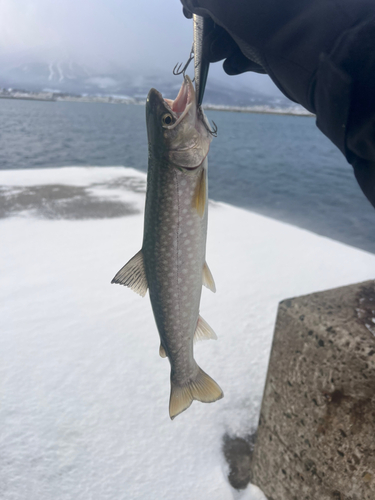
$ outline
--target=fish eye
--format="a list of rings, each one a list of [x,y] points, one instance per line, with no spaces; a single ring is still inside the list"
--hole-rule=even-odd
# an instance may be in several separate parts
[[[162,124],[168,126],[172,124],[173,120],[173,116],[169,113],[165,113],[162,117]]]

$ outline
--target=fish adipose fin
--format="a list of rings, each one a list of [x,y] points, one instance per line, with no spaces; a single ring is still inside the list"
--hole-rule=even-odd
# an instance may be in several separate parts
[[[223,392],[216,382],[202,370],[198,366],[198,373],[194,380],[190,381],[189,383],[182,386],[177,385],[171,379],[171,390],[169,410],[170,416],[172,420],[178,415],[189,407],[194,399],[206,403],[210,403],[218,400],[223,397]]]
[[[217,336],[214,331],[208,324],[200,315],[198,319],[196,330],[194,336],[194,343],[201,340],[205,340],[212,339],[217,340]]]
[[[133,258],[129,260],[127,264],[121,268],[112,280],[111,283],[119,284],[127,286],[140,295],[144,297],[147,291],[148,285],[146,277],[143,254],[141,249]]]
[[[206,262],[205,261],[203,268],[202,281],[203,285],[207,287],[209,289],[214,293],[216,293],[216,288],[214,280],[211,272]]]
[[[160,357],[164,358],[168,357],[167,356],[166,352],[163,346],[161,345],[163,344],[160,344],[159,353]]]
[[[201,176],[197,184],[194,201],[195,207],[200,217],[202,218],[205,212],[207,197],[207,187],[206,178],[207,174],[205,169],[203,167],[201,174]]]

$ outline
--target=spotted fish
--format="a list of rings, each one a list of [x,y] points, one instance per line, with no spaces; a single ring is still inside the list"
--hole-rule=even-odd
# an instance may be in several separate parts
[[[171,367],[171,387],[169,411],[171,420],[190,406],[193,400],[210,403],[223,397],[223,392],[216,382],[199,367],[194,358],[192,345],[196,339],[216,338],[215,333],[199,314],[202,283],[215,293],[215,283],[205,260],[208,200],[207,195],[207,156],[211,139],[208,124],[202,110],[196,106],[194,88],[190,79],[186,75],[176,100],[164,99],[158,91],[151,89],[148,95],[146,106],[146,115],[149,151],[149,157],[143,243],[141,250],[117,273],[112,282],[128,286],[144,297],[148,288],[160,339],[160,357],[168,357]]]

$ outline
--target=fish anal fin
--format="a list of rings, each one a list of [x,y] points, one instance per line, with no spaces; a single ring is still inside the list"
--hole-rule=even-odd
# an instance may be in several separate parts
[[[164,358],[168,357],[167,356],[166,352],[163,346],[161,345],[163,344],[160,344],[159,353],[160,357]]]
[[[194,200],[194,205],[200,217],[203,218],[205,212],[207,199],[207,183],[206,179],[207,173],[205,168],[202,168],[201,176],[197,183]]]
[[[213,276],[206,262],[205,262],[203,267],[202,280],[203,285],[207,287],[209,289],[214,293],[216,293],[216,288]]]
[[[194,400],[197,400],[206,403],[211,403],[223,398],[223,392],[217,383],[198,366],[198,372],[194,379],[183,385],[178,385],[171,380],[171,390],[169,411],[171,420],[188,408]]]
[[[203,318],[199,315],[198,318],[196,330],[194,336],[194,343],[201,340],[205,340],[212,339],[216,340],[218,338],[217,337],[214,331]]]
[[[126,286],[130,288],[135,292],[144,297],[147,291],[148,285],[145,270],[143,254],[141,249],[137,254],[124,265],[118,272],[112,280],[111,283],[120,284]]]

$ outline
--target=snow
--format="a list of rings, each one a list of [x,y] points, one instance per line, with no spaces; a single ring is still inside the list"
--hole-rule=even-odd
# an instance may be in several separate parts
[[[124,287],[109,284],[111,279],[123,264],[139,250],[142,241],[144,193],[127,185],[113,189],[113,182],[124,177],[144,180],[145,176],[132,168],[78,168],[0,171],[0,184],[8,188],[54,184],[89,186],[95,196],[131,201],[139,211],[136,215],[92,220],[43,219],[23,210],[16,216],[0,219],[0,333],[1,362],[0,367],[0,495],[3,500],[130,500],[134,499],[225,500],[262,500],[265,496],[251,484],[243,493],[233,490],[227,480],[227,467],[221,452],[223,435],[247,436],[256,428],[278,302],[283,299],[369,279],[375,275],[375,256],[297,228],[221,203],[210,202],[207,260],[216,282],[217,294],[203,289],[201,314],[217,333],[218,340],[198,343],[195,348],[197,362],[223,387],[225,398],[209,405],[196,402],[172,422],[168,415],[169,387],[169,362],[159,357],[159,340],[148,297],[143,299]]]

